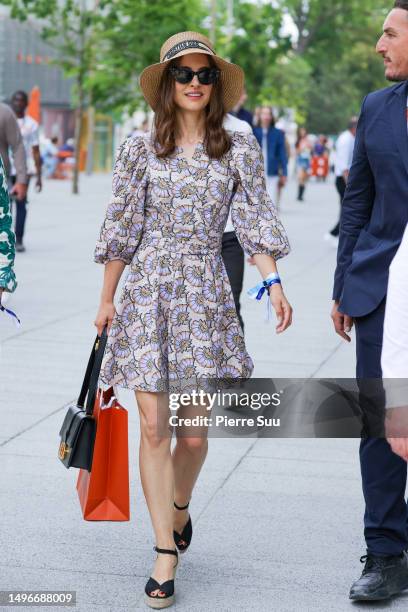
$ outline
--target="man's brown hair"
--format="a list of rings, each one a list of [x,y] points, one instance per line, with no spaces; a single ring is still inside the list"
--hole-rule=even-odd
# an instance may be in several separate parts
[[[408,0],[395,0],[394,7],[395,8],[399,8],[408,11]]]

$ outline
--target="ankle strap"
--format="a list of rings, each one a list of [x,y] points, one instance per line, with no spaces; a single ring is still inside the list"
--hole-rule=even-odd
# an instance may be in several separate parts
[[[176,509],[181,510],[187,509],[189,505],[189,501],[185,506],[178,506],[175,501],[174,503],[174,507],[175,505]]]
[[[178,553],[177,550],[173,549],[174,550],[168,549],[163,549],[156,546],[154,546],[154,549],[157,553],[170,554],[175,556],[178,557]]]

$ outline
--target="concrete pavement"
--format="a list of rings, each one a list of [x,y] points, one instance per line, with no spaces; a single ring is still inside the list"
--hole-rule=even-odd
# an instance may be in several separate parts
[[[17,330],[4,316],[0,320],[0,385],[1,419],[0,442],[0,486],[2,494],[0,589],[77,590],[77,611],[124,612],[144,609],[143,589],[154,559],[154,542],[138,474],[138,418],[132,394],[124,391],[120,398],[129,410],[131,489],[131,521],[127,523],[91,523],[83,521],[75,491],[76,470],[65,470],[57,459],[58,433],[68,402],[76,398],[95,332],[93,325],[104,268],[93,263],[93,249],[110,190],[110,176],[82,177],[80,197],[71,196],[68,182],[47,182],[42,195],[32,193],[27,224],[26,253],[17,256],[16,267],[19,287],[8,303],[21,317],[23,326]],[[349,585],[362,571],[358,558],[365,552],[362,534],[363,505],[358,464],[358,440],[318,439],[213,439],[190,507],[195,531],[191,550],[181,559],[176,581],[177,595],[176,611],[245,610],[288,612],[298,611],[348,611],[354,607],[347,601]],[[248,350],[255,360],[257,377],[352,377],[354,372],[354,348],[342,342],[332,331],[329,313],[335,250],[322,240],[323,234],[335,222],[338,211],[337,195],[331,181],[327,184],[309,184],[304,204],[295,202],[295,185],[289,185],[282,201],[282,217],[292,245],[292,254],[278,264],[286,291],[295,311],[293,328],[276,337],[273,324],[263,324],[264,307],[242,296]],[[364,606],[364,610],[406,609],[407,597],[402,597],[385,606]],[[245,289],[259,281],[255,268],[246,267]]]

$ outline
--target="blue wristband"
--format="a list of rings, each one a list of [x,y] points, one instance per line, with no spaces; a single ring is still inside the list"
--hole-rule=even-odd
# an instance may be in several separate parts
[[[263,282],[258,283],[255,287],[251,288],[247,293],[251,299],[261,300],[263,295],[266,291],[269,296],[270,291],[270,287],[275,284],[281,284],[281,279],[277,273],[270,273]]]

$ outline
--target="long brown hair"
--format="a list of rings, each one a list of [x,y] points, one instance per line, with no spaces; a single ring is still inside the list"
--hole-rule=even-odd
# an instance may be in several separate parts
[[[170,66],[178,64],[180,58],[169,63],[162,75],[159,88],[160,104],[156,110],[154,120],[154,145],[157,157],[164,158],[172,154],[176,146],[177,122],[177,109],[174,99],[174,80],[170,73]],[[221,79],[219,79],[213,86],[209,102],[205,110],[206,115],[204,144],[208,157],[212,159],[219,159],[231,148],[231,139],[223,126],[225,111],[223,104]],[[209,56],[210,67],[216,67],[215,61]]]

